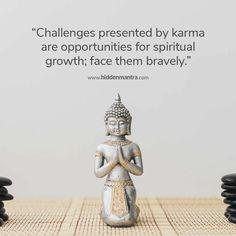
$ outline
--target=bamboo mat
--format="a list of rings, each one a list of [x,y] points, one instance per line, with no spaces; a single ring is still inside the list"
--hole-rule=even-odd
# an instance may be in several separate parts
[[[0,230],[0,236],[8,235],[11,236],[30,235],[34,236],[39,235],[47,236],[60,235],[70,236],[79,235],[112,235],[133,235],[138,236],[153,235],[160,236],[193,235],[209,235],[213,236],[236,235],[236,225],[230,224],[224,216],[226,205],[222,203],[222,199],[170,199],[148,198],[138,199],[137,203],[141,211],[138,221],[135,226],[127,228],[117,228],[106,226],[102,221],[99,214],[101,205],[101,199],[86,198],[82,199],[43,199],[39,200],[28,199],[16,200],[6,203],[6,208],[10,218]]]

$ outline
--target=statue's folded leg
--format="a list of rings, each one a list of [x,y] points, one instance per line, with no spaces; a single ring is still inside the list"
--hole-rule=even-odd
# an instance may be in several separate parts
[[[128,203],[129,208],[130,216],[134,222],[136,221],[139,215],[140,209],[139,211],[139,207],[136,204],[136,190],[134,186],[126,186],[126,191]]]
[[[110,187],[104,186],[103,192],[102,195],[102,216],[103,218],[107,218],[111,213],[111,209],[112,193],[112,187]]]

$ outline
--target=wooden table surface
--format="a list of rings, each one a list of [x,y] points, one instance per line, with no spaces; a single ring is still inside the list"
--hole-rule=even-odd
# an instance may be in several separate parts
[[[224,216],[224,212],[227,206],[223,204],[222,199],[178,199],[146,198],[138,199],[137,203],[141,211],[140,216],[135,226],[127,228],[116,228],[105,225],[100,218],[99,214],[101,205],[101,200],[92,198],[76,199],[50,199],[17,199],[6,203],[6,209],[10,219],[0,229],[0,236],[8,235],[11,236],[30,235],[34,236],[39,235],[93,235],[133,235],[138,236],[153,235],[160,236],[193,235],[209,235],[213,236],[236,235],[236,225],[229,223]]]

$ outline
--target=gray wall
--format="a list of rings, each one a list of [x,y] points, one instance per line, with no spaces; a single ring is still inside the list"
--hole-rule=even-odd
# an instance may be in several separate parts
[[[235,1],[124,1],[28,1],[14,1],[2,1],[0,11],[0,27],[1,31],[0,44],[0,105],[1,109],[0,122],[0,175],[9,177],[15,182],[10,191],[16,196],[99,196],[104,180],[96,178],[93,173],[94,161],[94,153],[97,145],[105,139],[103,118],[105,110],[110,106],[117,91],[121,94],[123,102],[133,115],[132,134],[129,138],[139,144],[143,153],[144,175],[133,179],[137,188],[138,196],[220,196],[220,177],[227,173],[236,172],[236,158],[235,139],[236,127],[235,58],[236,52],[235,9],[236,5]],[[139,27],[174,27],[205,29],[206,37],[198,42],[198,49],[192,56],[190,65],[181,69],[174,67],[161,68],[151,67],[96,67],[92,68],[66,67],[57,67],[49,69],[43,66],[44,54],[38,50],[42,41],[35,38],[30,28],[40,26],[46,27],[85,28],[110,28],[119,29]],[[131,73],[149,75],[150,81],[87,81],[87,75]]]

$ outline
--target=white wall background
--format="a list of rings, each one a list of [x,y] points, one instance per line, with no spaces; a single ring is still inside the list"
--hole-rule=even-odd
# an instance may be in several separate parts
[[[105,110],[113,103],[114,94],[119,91],[126,106],[133,116],[132,136],[128,138],[138,143],[142,149],[145,172],[143,176],[134,178],[138,196],[220,196],[220,179],[222,175],[236,171],[236,151],[235,146],[236,122],[236,84],[235,80],[236,60],[235,1],[202,1],[79,1],[46,1],[14,0],[2,2],[0,10],[0,159],[0,175],[9,177],[15,182],[9,191],[16,196],[99,196],[105,179],[96,179],[93,173],[94,161],[94,153],[97,145],[105,139],[103,117]],[[51,28],[55,27],[76,28],[107,28],[122,29],[126,28],[171,27],[206,29],[206,39],[198,41],[198,49],[193,55],[190,65],[182,69],[174,67],[165,68],[147,67],[96,67],[92,68],[60,67],[49,69],[43,66],[43,54],[39,49],[41,41],[34,38],[31,28],[40,26]],[[87,75],[131,73],[150,75],[150,81],[87,81]]]

